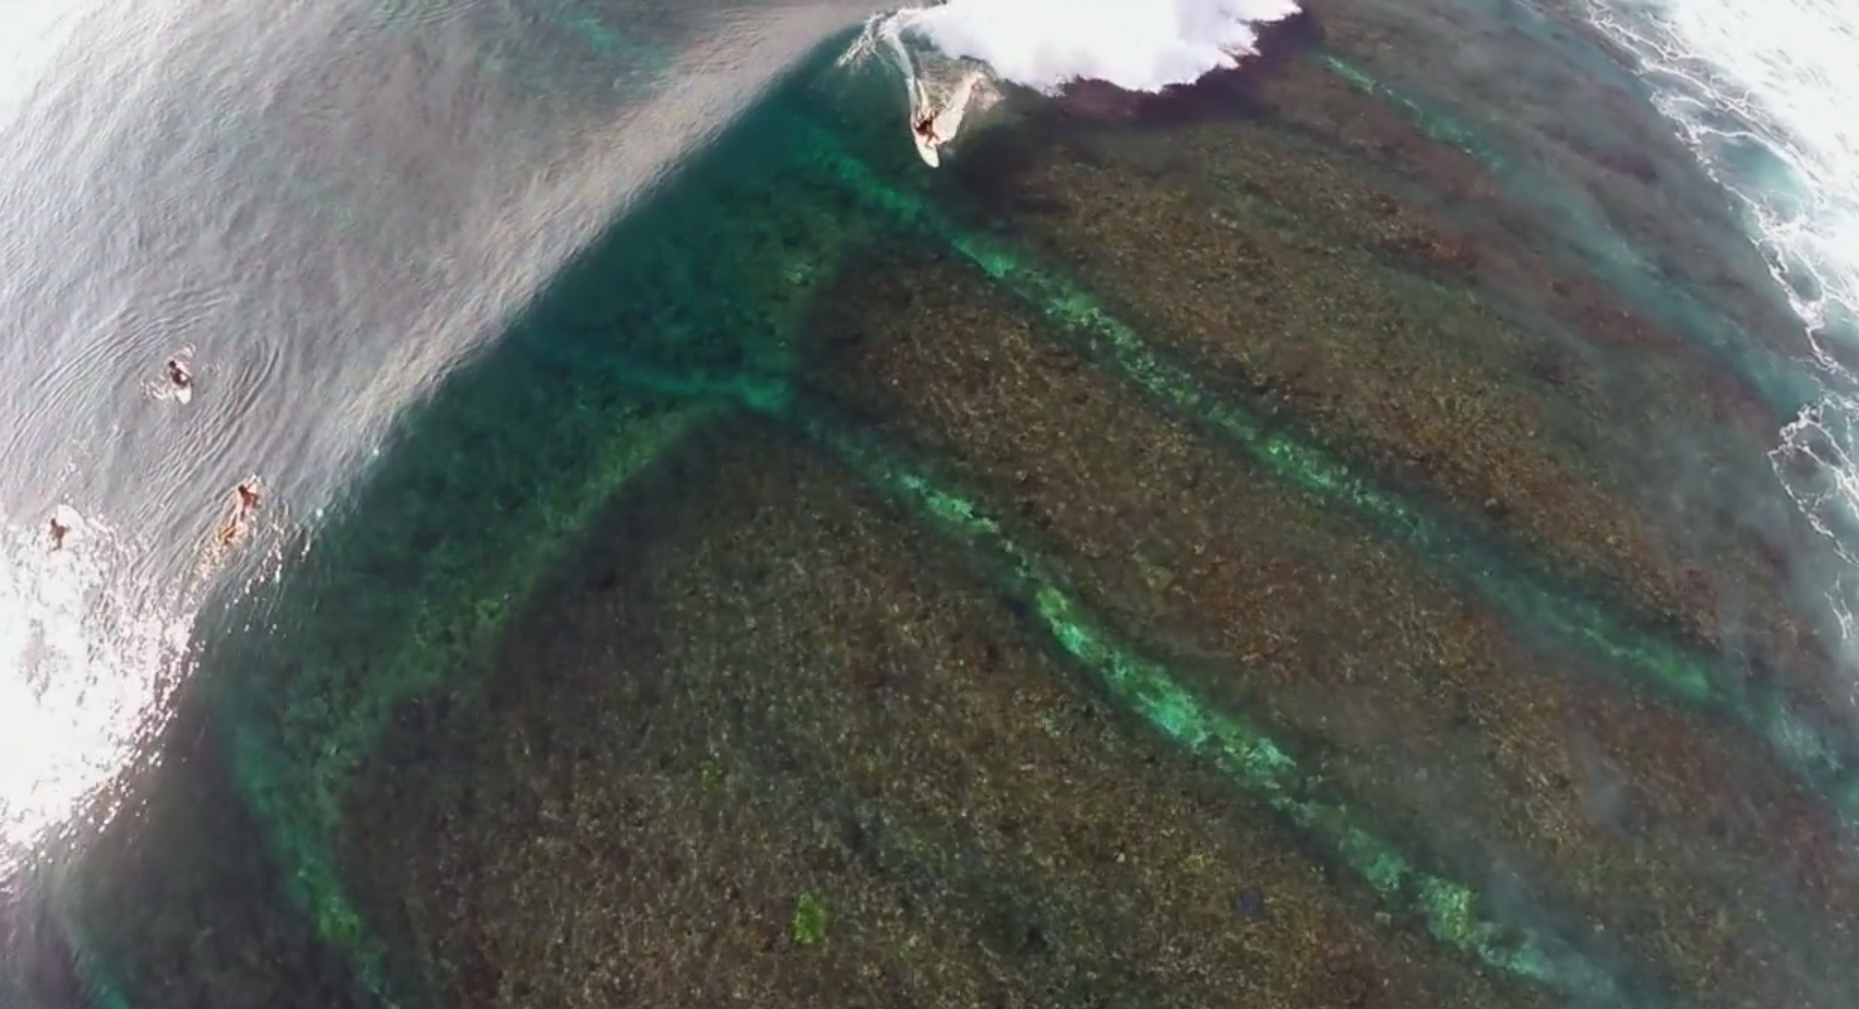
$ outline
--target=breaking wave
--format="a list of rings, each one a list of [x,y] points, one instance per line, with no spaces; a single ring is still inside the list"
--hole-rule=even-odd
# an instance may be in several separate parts
[[[924,160],[935,166],[941,149],[955,139],[964,121],[998,101],[1002,83],[1053,96],[1074,81],[1100,81],[1131,92],[1153,92],[1193,83],[1212,71],[1232,68],[1257,51],[1259,27],[1300,13],[1297,0],[951,0],[935,6],[907,8],[870,19],[841,62],[849,65],[879,59],[889,62],[903,80],[909,104],[908,122]]]

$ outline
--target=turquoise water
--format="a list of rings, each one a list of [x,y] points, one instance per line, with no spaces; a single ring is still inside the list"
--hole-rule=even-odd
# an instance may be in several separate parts
[[[1326,891],[1391,948],[1418,941],[1442,990],[1474,977],[1507,997],[1502,1004],[1727,1005],[1747,991],[1808,992],[1835,1006],[1853,979],[1830,965],[1743,966],[1753,980],[1720,1003],[1700,999],[1687,946],[1665,953],[1655,918],[1666,905],[1592,893],[1580,871],[1510,856],[1504,839],[1459,831],[1445,801],[1410,781],[1427,817],[1394,823],[1350,778],[1347,755],[1321,729],[1265,702],[1220,692],[1216,668],[1255,656],[1184,655],[1160,628],[1085,581],[1079,546],[1000,494],[999,475],[923,441],[901,415],[865,416],[842,388],[854,345],[885,338],[839,331],[834,311],[856,311],[868,327],[896,292],[862,287],[891,256],[915,255],[983,282],[1084,363],[1324,520],[1435,569],[1456,605],[1501,613],[1528,651],[1570,659],[1569,691],[1677,713],[1697,738],[1731,740],[1751,780],[1803,782],[1836,822],[1850,819],[1850,749],[1833,718],[1750,684],[1722,654],[1413,481],[1332,450],[1322,424],[1280,419],[1192,356],[1154,351],[1159,325],[1068,278],[1069,263],[1025,238],[1037,201],[1014,202],[1012,145],[976,146],[989,167],[925,176],[894,122],[896,99],[883,79],[847,78],[830,69],[848,11],[809,9],[765,20],[557,9],[304,13],[218,37],[200,20],[177,51],[219,52],[250,40],[275,66],[237,88],[212,64],[148,105],[160,126],[97,130],[80,146],[9,155],[98,165],[96,190],[61,203],[43,172],[22,183],[4,205],[24,221],[5,306],[51,367],[35,396],[7,401],[10,564],[104,599],[106,642],[150,622],[155,643],[121,654],[77,645],[50,676],[101,676],[154,654],[171,678],[150,677],[89,743],[108,758],[57,779],[78,812],[56,807],[9,838],[16,854],[0,930],[8,946],[0,997],[24,1006],[625,1004],[592,980],[613,966],[514,956],[493,964],[451,960],[455,934],[558,928],[631,957],[652,944],[594,914],[566,925],[555,908],[510,923],[439,921],[391,854],[449,866],[462,837],[532,801],[520,770],[535,750],[617,780],[665,772],[683,795],[755,805],[731,745],[767,761],[768,795],[796,794],[795,833],[855,831],[827,846],[907,898],[974,922],[977,968],[1044,986],[1046,1004],[1203,1005],[1189,975],[1131,966],[1064,929],[1066,921],[1154,920],[1156,932],[1236,931],[1257,916],[1298,914],[1267,884],[1219,899],[1209,927],[1187,903],[1129,909],[1121,851],[1094,870],[965,839],[965,817],[939,820],[806,745],[885,716],[853,703],[839,722],[809,710],[787,639],[718,616],[675,620],[660,565],[687,567],[680,530],[707,508],[820,522],[827,543],[854,541],[811,497],[819,458],[835,470],[842,498],[913,531],[913,559],[894,577],[978,600],[969,630],[998,650],[1039,656],[1068,707],[1102,718],[1109,767],[1161,765],[1161,782],[1215,795],[1188,821],[1274,824]],[[1843,949],[1843,876],[1826,883],[1834,911],[1790,891],[1726,899],[1705,929],[1797,937],[1812,958]],[[740,707],[696,705],[699,688],[635,677],[682,646],[680,625],[761,644],[786,658],[729,669]],[[852,947],[845,897],[795,895],[770,947],[784,954]],[[1631,257],[1575,256],[1679,320],[1721,308],[1713,293],[1653,279]],[[533,812],[492,847],[619,842],[649,829]],[[1089,162],[1092,141],[1141,122],[1074,108],[1027,131]],[[264,522],[234,550],[206,544],[236,480],[264,479]],[[98,520],[78,560],[47,558],[33,519],[59,499]],[[859,698],[960,692],[932,671],[858,669]],[[202,379],[187,406],[150,395],[143,380],[188,343]],[[1707,843],[1660,871],[1721,897],[1740,883]],[[1636,836],[1677,829],[1636,821],[1624,787],[1586,792],[1594,821]],[[795,468],[798,506],[746,477],[742,456],[815,459]],[[599,749],[657,733],[710,733],[708,757],[665,748],[657,760]],[[1428,117],[1353,62],[1327,64],[1339,90],[1366,85],[1399,114]],[[1780,397],[1766,356],[1718,353],[1761,400]],[[581,996],[528,995],[510,976],[585,973]],[[1000,766],[919,767],[898,756],[897,777],[975,776],[974,790]],[[76,233],[79,246],[118,249],[106,267],[45,254]],[[151,173],[121,151],[179,137]],[[610,882],[598,873],[561,884],[595,906]],[[25,121],[47,137],[89,97]],[[629,877],[645,907],[676,873]],[[195,114],[249,92],[251,117]],[[1027,879],[1120,879],[1100,893]],[[145,219],[137,186],[171,194]],[[1713,353],[1735,328],[1689,333]],[[925,321],[917,338],[961,339]]]
[[[0,407],[0,665],[9,694],[7,735],[19,740],[0,793],[0,844],[9,862],[136,755],[164,717],[167,695],[185,675],[190,624],[205,599],[272,576],[347,500],[408,409],[499,336],[562,264],[803,52],[857,13],[809,6],[766,16],[727,7],[655,12],[624,8],[304,5],[274,17],[206,4],[123,4],[6,14],[27,62],[5,93],[0,318],[17,386]],[[244,550],[217,550],[212,539],[230,514],[232,485],[250,477],[264,485],[267,505]],[[50,552],[46,523],[57,507],[73,509],[83,523],[71,552]],[[198,395],[182,405],[165,386],[162,363],[174,355],[190,362]]]
[[[5,463],[0,475],[0,682],[7,684],[0,848],[25,947],[63,944],[38,923],[47,872],[129,797],[185,731],[169,722],[213,678],[196,654],[212,628],[259,638],[296,620],[271,600],[278,573],[303,558],[347,557],[333,574],[305,573],[293,598],[337,599],[359,577],[364,619],[320,623],[362,650],[416,629],[375,567],[456,539],[450,507],[481,508],[467,526],[490,526],[548,474],[466,472],[484,458],[468,432],[484,422],[522,439],[501,449],[529,463],[537,439],[556,438],[565,475],[631,449],[587,437],[611,404],[577,372],[593,349],[557,342],[562,325],[585,326],[585,340],[611,339],[604,295],[575,310],[556,295],[546,311],[587,313],[583,321],[511,321],[565,265],[807,50],[858,12],[805,6],[763,14],[743,9],[310,5],[271,15],[202,3],[5,12],[27,62],[3,97],[5,270],[0,306],[18,388],[0,407]],[[215,543],[236,482],[251,476],[265,487],[263,514],[233,549]],[[511,566],[494,552],[474,555],[468,580],[534,577],[546,555]],[[83,516],[70,551],[52,551],[43,524],[57,504]],[[192,402],[178,403],[161,380],[164,360],[187,359],[197,380]],[[411,588],[462,573],[401,569]],[[595,477],[583,491],[586,510],[613,488]],[[429,419],[402,429],[408,408]],[[502,356],[467,367],[490,346]]]

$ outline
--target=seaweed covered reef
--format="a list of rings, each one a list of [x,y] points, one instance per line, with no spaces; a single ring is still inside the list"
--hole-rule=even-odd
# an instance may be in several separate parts
[[[1817,545],[1769,475],[1765,453],[1794,396],[1787,366],[1800,337],[1721,216],[1636,211],[1710,206],[1710,191],[1643,105],[1615,92],[1580,124],[1517,105],[1619,84],[1579,38],[1472,3],[1405,7],[1339,0],[1315,7],[1293,52],[1191,92],[1123,103],[1061,99],[974,135],[941,173],[922,173],[892,124],[838,108],[823,59],[776,93],[577,264],[497,348],[442,392],[261,612],[202,654],[203,686],[143,804],[67,875],[57,915],[84,951],[91,997],[133,1006],[734,1004],[1802,1007],[1849,1004],[1859,884],[1842,842],[1858,809],[1841,684],[1848,675],[1809,608]],[[1409,37],[1483,28],[1531,88],[1463,88]],[[1479,100],[1513,111],[1510,128],[1480,130]]]

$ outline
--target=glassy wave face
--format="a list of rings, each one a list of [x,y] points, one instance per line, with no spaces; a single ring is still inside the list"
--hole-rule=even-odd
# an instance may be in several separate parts
[[[777,18],[721,5],[366,3],[338,1],[259,7],[212,0],[140,0],[72,6],[48,1],[0,4],[0,354],[9,388],[0,399],[0,870],[85,803],[151,739],[187,669],[191,626],[204,599],[272,572],[286,550],[297,552],[390,434],[395,418],[486,342],[579,247],[805,49],[857,15],[809,7]],[[253,478],[264,489],[261,507],[235,529],[234,484]],[[175,358],[192,374],[188,396],[178,396],[164,366]]]

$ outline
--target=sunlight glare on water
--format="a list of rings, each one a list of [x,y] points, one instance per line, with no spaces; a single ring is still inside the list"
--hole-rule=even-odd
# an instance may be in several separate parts
[[[164,620],[162,613],[133,613],[134,602],[111,594],[110,530],[88,524],[64,550],[50,551],[46,538],[10,524],[0,534],[0,873],[6,870],[85,801],[121,767],[144,734],[158,727],[160,706],[147,703],[158,693],[164,650],[184,642],[185,625]]]
[[[44,526],[0,511],[0,874],[10,870],[47,831],[61,824],[120,768],[139,736],[155,727],[156,708],[150,706],[163,643],[174,636],[158,614],[125,612],[135,603],[110,597],[111,530],[97,522],[72,537],[71,549],[52,552]],[[0,131],[10,126],[79,20],[82,6],[48,0],[0,0]]]
[[[112,785],[167,720],[201,600],[275,574],[282,543],[312,541],[319,518],[340,507],[401,415],[492,340],[557,270],[694,146],[722,127],[794,60],[863,13],[857,6],[813,5],[779,11],[701,3],[655,21],[652,61],[585,27],[575,12],[551,1],[479,6],[448,0],[323,0],[265,8],[219,0],[0,0],[0,345],[14,382],[0,398],[0,874]],[[229,558],[209,555],[233,485],[251,474],[267,486],[261,532]],[[160,386],[164,358],[187,354],[200,384],[184,405]],[[47,520],[56,507],[73,507],[85,520],[65,550],[53,550]]]
[[[44,71],[46,65],[77,19],[78,5],[59,3],[54,0],[0,0],[0,125],[9,119]]]

